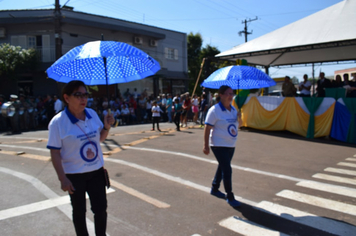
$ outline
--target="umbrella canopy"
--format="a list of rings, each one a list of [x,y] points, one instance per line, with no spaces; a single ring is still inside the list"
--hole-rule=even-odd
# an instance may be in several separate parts
[[[277,84],[275,81],[265,73],[253,67],[247,66],[240,66],[230,66],[219,69],[213,73],[206,79],[202,82],[201,86],[209,88],[217,89],[221,87],[219,86],[225,85],[229,86],[233,89],[253,89],[269,87]]]
[[[73,80],[81,80],[87,85],[107,85],[119,83],[124,83],[145,78],[146,77],[153,75],[160,70],[160,66],[158,62],[144,52],[132,46],[125,43],[112,41],[93,41],[74,48],[60,58],[50,67],[46,71],[49,78],[53,79],[59,82],[67,83]]]

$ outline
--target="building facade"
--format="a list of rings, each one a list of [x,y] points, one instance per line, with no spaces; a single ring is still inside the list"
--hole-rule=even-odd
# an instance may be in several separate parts
[[[186,33],[131,22],[118,19],[75,11],[71,8],[61,8],[59,14],[53,9],[27,10],[0,10],[0,44],[7,43],[27,49],[34,48],[38,51],[41,63],[40,70],[20,75],[17,79],[10,82],[0,81],[0,92],[6,96],[12,93],[18,94],[22,93],[33,96],[49,94],[59,94],[63,84],[47,78],[45,71],[61,55],[56,55],[56,51],[63,55],[71,49],[75,47],[91,41],[101,40],[103,34],[104,40],[125,42],[144,51],[160,63],[161,70],[154,75],[146,79],[123,84],[111,85],[109,89],[111,94],[123,93],[128,89],[132,92],[136,88],[138,93],[144,90],[149,94],[157,95],[163,93],[182,93],[188,91],[187,39]],[[99,86],[94,90],[92,90],[93,94],[102,95],[107,93],[103,86]]]

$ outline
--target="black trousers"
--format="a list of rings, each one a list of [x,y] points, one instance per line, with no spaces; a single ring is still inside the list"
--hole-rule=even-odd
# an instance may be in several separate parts
[[[159,129],[159,122],[161,117],[152,117],[152,128],[155,129],[155,122],[157,125],[157,129]]]
[[[95,232],[97,236],[106,236],[107,216],[107,204],[105,184],[106,184],[103,171],[103,168],[98,169],[98,170],[86,173],[76,174],[68,174],[66,175],[73,185],[75,189],[74,193],[70,195],[71,202],[73,210],[73,221],[76,233],[79,236],[88,236],[86,221],[86,200],[85,196],[86,192],[88,193],[91,205],[91,209],[94,214]]]
[[[180,125],[179,127],[181,114],[179,113],[175,113],[174,118],[174,120],[173,120],[176,125],[178,131],[179,129],[180,131]]]

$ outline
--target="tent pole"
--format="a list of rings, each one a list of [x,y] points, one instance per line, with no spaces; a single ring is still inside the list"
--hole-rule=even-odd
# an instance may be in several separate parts
[[[201,65],[201,67],[196,81],[192,95],[192,97],[195,93],[196,88],[200,78],[201,74],[205,61],[206,58],[203,58]]]
[[[312,71],[313,85],[313,96],[315,96],[315,78],[314,71],[315,73],[314,67],[314,63],[312,63]]]

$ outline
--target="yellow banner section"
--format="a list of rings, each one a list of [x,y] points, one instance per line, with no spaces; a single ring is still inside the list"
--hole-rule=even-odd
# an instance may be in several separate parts
[[[309,120],[309,115],[299,105],[295,98],[285,98],[284,100],[275,110],[269,111],[263,108],[256,97],[251,97],[250,101],[242,107],[242,126],[269,131],[278,131],[287,130],[302,136],[306,138]],[[315,132],[314,137],[322,137],[330,134],[334,110],[335,102],[324,113],[318,116],[315,116]],[[233,101],[233,104],[236,108],[236,105]]]

